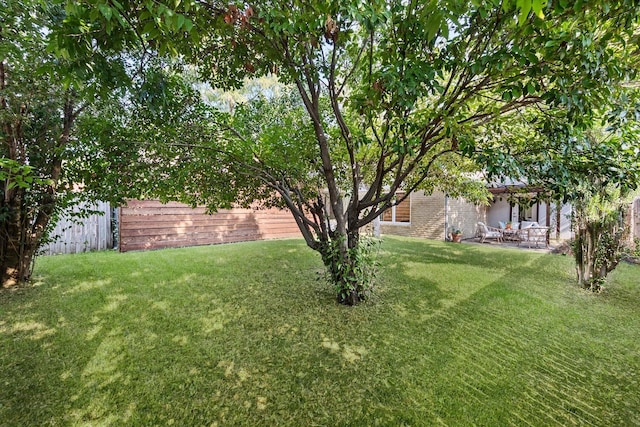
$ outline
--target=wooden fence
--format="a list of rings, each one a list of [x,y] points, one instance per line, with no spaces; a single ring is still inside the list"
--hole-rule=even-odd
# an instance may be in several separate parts
[[[127,205],[120,208],[119,219],[119,249],[123,252],[134,250],[154,249],[214,244],[279,238],[292,237],[299,237],[300,233],[294,220],[289,212],[275,209],[262,210],[250,209],[242,209],[222,210],[212,215],[207,215],[204,207],[193,208],[176,202],[163,204],[156,200],[129,200]]]
[[[41,247],[41,252],[45,255],[79,253],[94,250],[104,250],[113,248],[113,237],[111,223],[112,218],[110,204],[103,202],[99,202],[94,205],[90,206],[90,209],[102,213],[91,215],[78,221],[74,221],[68,218],[63,217],[56,225],[51,235],[55,239],[50,243]]]
[[[640,239],[640,198],[636,198],[633,203],[632,208],[632,219],[631,217],[632,224],[632,228],[631,233],[633,237]]]

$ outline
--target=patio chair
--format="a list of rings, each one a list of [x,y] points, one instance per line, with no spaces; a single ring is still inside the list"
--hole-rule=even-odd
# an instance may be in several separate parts
[[[477,222],[477,230],[476,235],[479,239],[480,243],[484,243],[488,239],[494,239],[498,241],[498,242],[502,242],[503,236],[502,230],[499,229],[499,228],[487,226],[484,222]]]
[[[545,248],[548,248],[548,237],[549,227],[531,226],[530,227],[520,230],[520,238],[518,244],[519,245],[525,241],[530,249],[532,244],[536,244],[535,245],[537,249],[539,243],[543,243]]]

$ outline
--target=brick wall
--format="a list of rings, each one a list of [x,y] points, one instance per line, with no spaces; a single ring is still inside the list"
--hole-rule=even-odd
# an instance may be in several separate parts
[[[477,222],[481,221],[487,223],[487,207],[473,204],[468,202],[463,199],[459,199],[449,198],[449,223],[450,227],[459,227],[463,232],[463,239],[469,239],[475,236],[477,226]]]
[[[381,234],[387,234],[443,240],[445,239],[445,194],[437,191],[430,195],[426,195],[421,191],[411,193],[411,219],[409,224],[393,224],[381,222]],[[486,220],[486,208],[469,203],[461,199],[448,198],[449,212],[449,227],[457,226],[463,230],[463,239],[472,238],[475,234],[476,222]]]

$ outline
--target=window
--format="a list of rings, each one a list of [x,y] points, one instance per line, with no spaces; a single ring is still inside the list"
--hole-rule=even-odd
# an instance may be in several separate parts
[[[410,223],[411,210],[410,207],[410,201],[411,195],[397,205],[393,206],[382,214],[382,221],[387,222],[399,223],[403,223],[407,224]],[[396,200],[400,199],[405,196],[405,192],[397,192],[395,198]]]
[[[522,221],[532,221],[537,220],[537,216],[535,217],[534,218],[534,213],[533,206],[521,205],[519,207],[519,220]]]

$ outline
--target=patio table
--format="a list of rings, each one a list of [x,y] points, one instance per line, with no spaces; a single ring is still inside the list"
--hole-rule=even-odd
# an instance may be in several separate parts
[[[502,230],[503,234],[503,238],[506,240],[513,241],[518,241],[519,239],[519,230],[515,229],[504,229]]]

